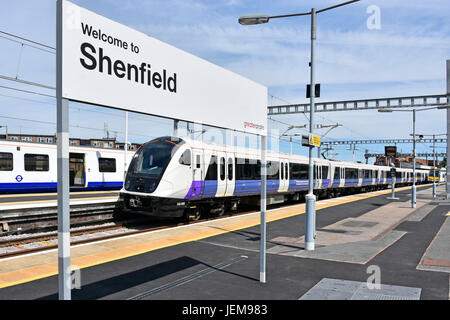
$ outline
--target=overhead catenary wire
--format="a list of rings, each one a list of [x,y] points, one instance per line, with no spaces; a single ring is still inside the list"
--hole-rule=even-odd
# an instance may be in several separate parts
[[[43,43],[28,39],[20,36],[3,31],[0,30],[0,33],[3,34],[22,40],[26,41],[30,43],[36,44],[43,47],[57,51],[56,50],[56,48]]]

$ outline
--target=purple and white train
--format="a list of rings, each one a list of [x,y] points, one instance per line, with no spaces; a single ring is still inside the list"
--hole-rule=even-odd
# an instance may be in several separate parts
[[[260,174],[261,167],[259,150],[229,146],[225,146],[188,139],[167,136],[155,139],[143,145],[134,155],[129,167],[120,197],[124,211],[164,217],[185,217],[195,220],[204,214],[222,215],[224,211],[236,209],[239,203],[258,203],[261,185]],[[386,188],[392,181],[389,167],[369,165],[321,159],[314,159],[314,189],[319,197],[354,192],[360,189],[368,191]],[[299,200],[306,194],[308,187],[308,157],[281,153],[267,152],[267,204],[280,203],[289,200]],[[401,185],[413,184],[413,169],[397,168],[396,184]],[[417,183],[427,183],[429,170],[416,170]]]

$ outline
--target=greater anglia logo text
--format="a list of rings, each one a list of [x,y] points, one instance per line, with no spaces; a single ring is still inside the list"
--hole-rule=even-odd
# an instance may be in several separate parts
[[[247,128],[253,128],[259,130],[263,130],[264,128],[264,126],[249,122],[244,122],[244,129]]]

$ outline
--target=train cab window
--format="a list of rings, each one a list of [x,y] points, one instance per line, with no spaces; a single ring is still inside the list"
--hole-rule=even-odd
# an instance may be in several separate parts
[[[228,180],[233,180],[233,160],[234,159],[230,158],[228,160]]]
[[[0,155],[0,171],[12,171],[13,169],[13,154],[11,153],[5,153],[1,152]]]
[[[98,158],[99,164],[99,172],[116,172],[116,159],[114,158]]]
[[[328,177],[329,166],[322,166],[322,179],[327,179]]]
[[[225,180],[225,158],[221,157],[220,160],[220,180]]]
[[[49,171],[49,157],[48,155],[36,154],[26,154],[24,155],[25,165],[25,171]]]
[[[211,156],[210,164],[209,164],[205,179],[206,180],[217,180],[218,175],[217,173],[218,169],[217,162],[217,156],[213,156],[215,155]]]
[[[335,167],[334,175],[334,179],[339,179],[341,178],[340,173],[340,169],[339,167]]]
[[[186,149],[188,150],[185,150],[181,156],[180,155],[179,163],[183,165],[190,166],[191,164],[191,153],[190,149]]]

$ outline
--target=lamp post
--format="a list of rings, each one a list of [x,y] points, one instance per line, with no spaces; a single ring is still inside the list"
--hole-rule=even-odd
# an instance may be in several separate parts
[[[450,108],[450,105],[444,105],[446,106],[441,106],[421,109],[417,110],[416,109],[410,110],[395,110],[386,108],[378,109],[378,112],[392,113],[393,112],[412,112],[413,114],[413,135],[412,133],[413,139],[413,182],[412,191],[411,206],[412,208],[416,208],[416,145],[415,123],[416,119],[416,112],[429,110],[434,109],[446,109]],[[423,134],[419,136],[423,137]]]
[[[361,0],[352,0],[322,9],[318,10],[312,8],[310,12],[273,16],[265,15],[248,15],[240,17],[238,21],[242,25],[251,25],[268,23],[270,19],[291,17],[309,15],[311,16],[311,50],[310,73],[310,123],[309,132],[312,136],[314,127],[315,91],[315,51],[316,29],[316,18],[317,14],[326,11],[359,1]],[[314,183],[313,176],[313,146],[309,147],[308,193],[306,196],[306,222],[305,245],[305,250],[314,250],[315,228],[315,196],[313,192]]]

